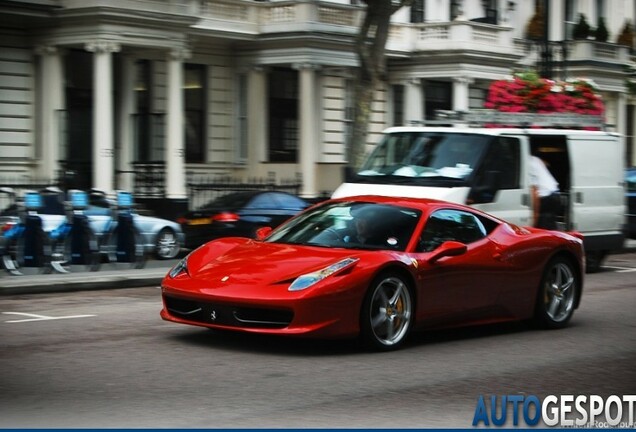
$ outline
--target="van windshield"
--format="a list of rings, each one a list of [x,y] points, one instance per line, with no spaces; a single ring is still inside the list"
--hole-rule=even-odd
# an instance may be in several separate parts
[[[403,132],[386,134],[355,175],[355,180],[362,182],[389,182],[423,184],[456,183],[468,180],[482,158],[492,137],[488,135],[446,132],[423,132]]]

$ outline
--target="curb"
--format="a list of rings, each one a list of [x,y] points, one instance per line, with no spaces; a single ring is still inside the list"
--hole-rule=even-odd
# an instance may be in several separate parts
[[[51,293],[69,292],[73,291],[130,288],[150,286],[158,286],[170,268],[155,268],[151,269],[134,270],[126,269],[110,271],[90,272],[82,272],[66,274],[42,274],[18,276],[4,275],[0,277],[0,296],[9,295]]]

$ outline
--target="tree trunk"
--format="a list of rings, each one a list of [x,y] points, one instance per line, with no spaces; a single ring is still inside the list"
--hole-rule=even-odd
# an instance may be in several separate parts
[[[356,50],[359,62],[359,67],[357,71],[357,78],[354,90],[354,109],[355,113],[353,121],[352,133],[347,148],[347,157],[350,167],[359,168],[363,162],[375,91],[386,79],[385,47],[389,34],[391,15],[402,7],[410,5],[413,0],[363,0],[367,5],[365,16],[356,41]]]

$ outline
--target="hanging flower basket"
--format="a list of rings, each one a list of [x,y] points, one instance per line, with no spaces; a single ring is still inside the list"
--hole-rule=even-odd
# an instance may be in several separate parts
[[[511,78],[492,82],[485,104],[485,108],[506,112],[531,113],[567,113],[602,116],[604,112],[604,104],[596,86],[593,81],[582,78],[569,79],[565,81],[555,81],[541,78],[534,72],[515,73]]]

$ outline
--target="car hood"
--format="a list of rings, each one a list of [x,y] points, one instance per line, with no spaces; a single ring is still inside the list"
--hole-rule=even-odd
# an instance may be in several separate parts
[[[226,238],[212,242],[196,251],[188,258],[188,270],[191,277],[200,280],[213,283],[217,282],[230,283],[238,285],[270,285],[290,282],[300,275],[322,269],[347,257],[359,258],[370,253],[365,251],[356,251],[341,249],[270,243],[251,240]]]

